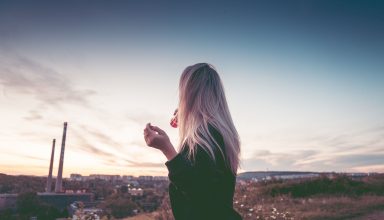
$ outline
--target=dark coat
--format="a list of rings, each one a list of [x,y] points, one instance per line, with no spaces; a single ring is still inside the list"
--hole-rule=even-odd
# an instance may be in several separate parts
[[[208,154],[203,150],[201,146],[197,145],[196,148],[195,161],[190,161],[187,157],[187,148],[178,153],[174,158],[165,163],[169,172],[168,176],[170,181],[169,188],[169,194],[173,213],[176,220],[242,220],[241,216],[233,209],[233,198],[236,181],[236,177],[225,164],[223,158],[217,149],[215,149],[216,163],[210,158]],[[217,132],[211,132],[222,149],[224,144],[221,135]]]

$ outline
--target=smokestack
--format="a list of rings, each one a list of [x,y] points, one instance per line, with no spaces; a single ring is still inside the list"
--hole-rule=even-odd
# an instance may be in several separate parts
[[[52,149],[50,163],[49,172],[47,182],[46,188],[46,192],[51,192],[52,184],[52,173],[54,157],[55,147],[55,141],[57,140],[53,139]]]
[[[64,158],[65,144],[66,138],[67,122],[64,122],[63,136],[62,137],[61,151],[59,165],[58,174],[56,180],[55,192],[58,193],[62,192],[62,180],[63,166]]]

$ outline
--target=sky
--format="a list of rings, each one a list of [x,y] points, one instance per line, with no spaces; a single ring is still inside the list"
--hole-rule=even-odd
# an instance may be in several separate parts
[[[137,0],[121,1],[0,1],[0,173],[15,175],[21,174],[47,176],[53,138],[57,139],[53,175],[57,173],[63,123],[68,122],[64,167],[64,177],[72,174],[167,175],[166,158],[160,151],[146,146],[143,137],[143,129],[148,122],[163,128],[169,135],[174,145],[178,145],[178,130],[171,127],[169,121],[178,103],[178,80],[185,67],[200,62],[207,62],[215,66],[222,79],[233,119],[241,139],[241,166],[238,172],[284,170],[291,171],[384,172],[384,4],[380,1],[164,1]]]

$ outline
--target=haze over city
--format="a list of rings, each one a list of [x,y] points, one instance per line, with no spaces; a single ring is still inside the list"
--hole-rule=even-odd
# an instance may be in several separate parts
[[[300,1],[276,4],[247,1],[238,4],[228,1],[195,1],[187,3],[172,1],[130,1],[124,2],[84,1],[42,2],[22,1],[0,1],[0,172],[8,174],[47,175],[53,138],[57,139],[54,169],[56,175],[63,122],[68,121],[64,176],[68,177],[71,173],[92,174],[147,175],[166,175],[165,158],[158,150],[146,146],[143,137],[143,129],[148,122],[163,128],[169,135],[174,145],[178,145],[178,132],[168,124],[178,103],[178,79],[186,66],[200,62],[212,63],[222,78],[233,119],[241,138],[242,146],[240,172],[262,170],[361,172],[384,172],[384,54],[383,3],[364,1],[335,2],[329,1],[311,1],[305,4]]]

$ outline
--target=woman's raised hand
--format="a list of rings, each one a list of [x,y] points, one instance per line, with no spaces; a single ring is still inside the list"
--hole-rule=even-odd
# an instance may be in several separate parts
[[[148,146],[161,150],[167,158],[169,160],[173,158],[177,153],[172,145],[168,136],[165,131],[164,131],[156,126],[152,126],[149,122],[145,127],[144,132],[144,138]]]

